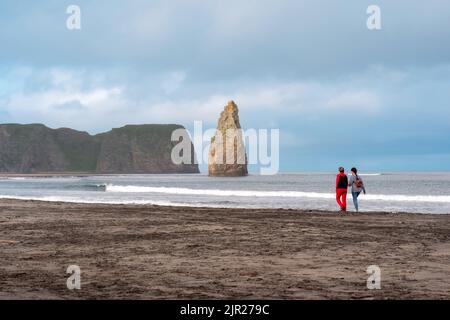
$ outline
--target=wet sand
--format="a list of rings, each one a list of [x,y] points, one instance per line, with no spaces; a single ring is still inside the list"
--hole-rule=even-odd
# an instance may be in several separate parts
[[[340,215],[336,212],[324,212],[289,210],[254,210],[115,205],[69,204],[0,199],[0,299],[205,299],[408,299],[450,299],[450,215],[433,215],[372,213]],[[81,290],[68,290],[66,286],[66,270],[69,265],[78,265],[81,269]],[[371,265],[378,265],[381,269],[381,290],[368,290],[366,268]]]

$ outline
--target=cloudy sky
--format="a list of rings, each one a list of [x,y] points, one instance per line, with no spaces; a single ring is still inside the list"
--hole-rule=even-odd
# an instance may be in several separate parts
[[[279,128],[281,132],[280,166],[283,171],[334,170],[338,165],[357,166],[366,171],[415,170],[450,170],[450,2],[446,0],[413,1],[409,0],[270,0],[130,0],[126,1],[110,0],[43,0],[39,1],[1,0],[0,5],[0,123],[43,123],[53,128],[66,127],[97,133],[128,124],[153,123],[178,123],[192,129],[194,120],[204,120],[204,127],[213,127],[221,110],[229,99],[234,99],[240,108],[241,124],[246,128]],[[66,26],[67,8],[71,3],[81,7],[81,30],[69,31]],[[368,30],[366,9],[373,3],[381,8],[381,30]]]

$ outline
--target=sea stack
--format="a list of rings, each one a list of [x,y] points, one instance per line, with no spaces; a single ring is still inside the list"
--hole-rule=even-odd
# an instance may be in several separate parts
[[[215,136],[211,139],[211,143],[209,151],[209,157],[208,166],[209,176],[224,177],[235,177],[248,175],[247,164],[247,158],[244,145],[242,129],[239,121],[238,108],[234,101],[229,101],[222,112],[219,119]]]

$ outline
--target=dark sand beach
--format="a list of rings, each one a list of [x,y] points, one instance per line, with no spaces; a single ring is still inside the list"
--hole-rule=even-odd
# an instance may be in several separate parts
[[[248,299],[417,299],[450,299],[450,215],[433,215],[370,213],[340,215],[336,212],[324,212],[281,210],[253,210],[114,205],[98,205],[9,200],[0,200],[0,299],[7,299],[192,299],[215,298]],[[66,270],[69,265],[78,265],[81,269],[81,290],[69,291],[66,286]],[[366,268],[371,265],[378,265],[382,272],[382,290],[368,290]]]

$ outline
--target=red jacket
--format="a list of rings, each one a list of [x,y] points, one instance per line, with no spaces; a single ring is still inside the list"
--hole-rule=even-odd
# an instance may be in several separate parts
[[[336,177],[336,189],[347,189],[348,187],[348,178],[346,174],[344,173],[339,173]],[[341,176],[342,177],[346,179],[342,179],[342,182],[341,180]],[[339,183],[340,181],[341,183],[341,185],[339,185]]]

